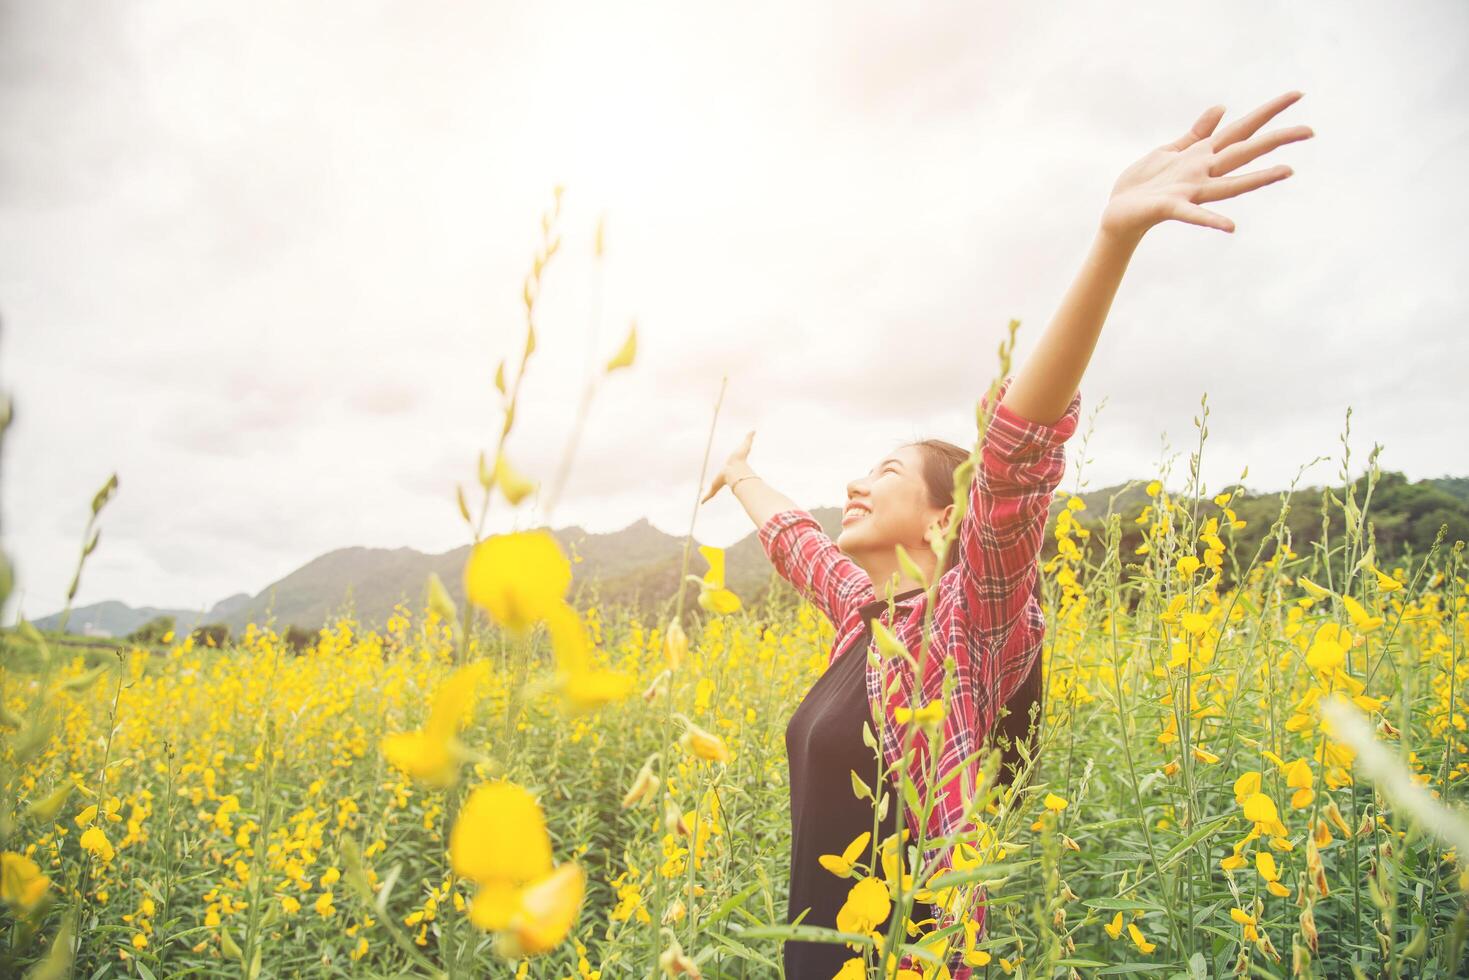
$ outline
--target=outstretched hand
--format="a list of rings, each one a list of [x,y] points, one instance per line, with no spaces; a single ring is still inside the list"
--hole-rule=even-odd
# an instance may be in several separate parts
[[[737,471],[748,471],[747,457],[750,451],[755,430],[750,430],[741,444],[728,458],[722,468],[716,475],[708,491],[701,500],[700,504],[707,502],[726,484],[743,474]]]
[[[1303,96],[1298,90],[1274,98],[1214,135],[1225,106],[1209,107],[1183,136],[1157,148],[1127,168],[1116,181],[1102,218],[1102,231],[1124,238],[1139,239],[1151,226],[1173,219],[1233,233],[1235,225],[1228,217],[1198,205],[1234,197],[1290,176],[1294,171],[1284,164],[1233,176],[1225,176],[1279,146],[1314,136],[1309,126],[1301,125],[1273,130],[1249,139],[1270,119]]]

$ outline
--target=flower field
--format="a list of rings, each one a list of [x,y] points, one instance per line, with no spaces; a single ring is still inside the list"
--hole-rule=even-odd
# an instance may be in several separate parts
[[[789,829],[783,736],[785,719],[821,670],[832,627],[807,603],[749,610],[722,585],[722,555],[713,548],[690,633],[564,605],[571,567],[547,535],[489,538],[466,568],[469,598],[500,628],[479,627],[435,587],[425,610],[402,609],[381,633],[338,621],[298,656],[271,631],[253,627],[228,650],[180,642],[94,663],[53,653],[4,674],[7,976],[34,960],[64,976],[67,937],[79,937],[72,975],[421,976],[777,976]],[[1431,796],[1462,806],[1466,784],[1466,602],[1459,548],[1393,569],[1378,566],[1355,538],[1314,554],[1234,555],[1229,498],[1175,499],[1155,483],[1147,510],[1084,529],[1073,497],[1056,522],[1057,553],[1045,565],[1047,689],[1039,755],[1015,794],[981,794],[955,890],[987,885],[990,929],[951,936],[984,975],[1044,976],[1076,974],[1451,975],[1462,962],[1467,878],[1455,850],[1356,774],[1356,753],[1322,709],[1340,694],[1373,721],[1376,735]],[[945,889],[898,868],[896,841],[832,841],[829,868],[854,882],[846,918],[858,940],[843,977],[879,976],[876,950],[927,938],[867,933],[892,904]],[[1126,519],[1149,526],[1144,554],[1119,555],[1109,545]]]
[[[1041,568],[1045,694],[1032,749],[1009,784],[997,784],[998,751],[988,745],[964,767],[976,779],[963,832],[947,840],[831,840],[822,865],[851,889],[834,931],[785,923],[791,821],[784,736],[789,716],[824,667],[834,627],[787,589],[755,605],[728,587],[720,548],[687,549],[679,582],[693,581],[656,621],[567,602],[576,567],[546,530],[483,534],[492,493],[516,508],[533,489],[504,450],[535,338],[541,274],[559,250],[552,212],[525,288],[526,337],[518,373],[495,372],[505,418],[491,467],[481,455],[478,519],[461,488],[457,503],[474,539],[458,602],[436,577],[378,631],[341,618],[300,650],[263,624],[222,646],[168,634],[159,645],[83,650],[23,623],[0,639],[0,977],[300,977],[777,978],[783,938],[847,943],[840,979],[944,977],[955,950],[975,977],[1464,976],[1468,920],[1469,606],[1462,540],[1380,562],[1371,521],[1376,452],[1365,479],[1313,499],[1282,492],[1278,519],[1254,550],[1237,545],[1239,488],[1206,494],[1194,464],[1180,492],[1150,481],[1141,511],[1101,513],[1063,492]],[[934,802],[883,770],[875,750],[870,771],[851,773],[854,795],[926,815]],[[943,933],[906,915],[914,901],[967,909],[985,901],[984,929],[967,917]],[[904,739],[940,739],[946,701],[899,710]],[[1293,544],[1285,513],[1319,507],[1323,534]],[[118,485],[115,477],[95,496],[76,578],[98,543],[95,524]],[[936,846],[953,849],[953,868],[937,875],[920,860]],[[634,329],[601,375],[634,365]],[[879,633],[871,657],[919,656]],[[10,591],[9,563],[0,560],[0,605]],[[1142,530],[1141,545],[1121,547],[1123,527]]]

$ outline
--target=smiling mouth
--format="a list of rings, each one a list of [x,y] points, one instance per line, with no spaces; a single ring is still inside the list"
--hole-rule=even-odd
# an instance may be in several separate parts
[[[870,515],[870,511],[862,508],[857,508],[845,512],[841,522],[844,527],[857,519]]]

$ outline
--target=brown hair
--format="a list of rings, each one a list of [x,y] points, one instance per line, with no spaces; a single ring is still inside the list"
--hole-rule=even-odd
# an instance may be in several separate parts
[[[1014,768],[1022,763],[1018,745],[1021,741],[1033,745],[1032,710],[1037,712],[1035,722],[1039,727],[1040,719],[1038,711],[1043,691],[1041,658],[1038,652],[1029,672],[1004,705],[1004,718],[998,718],[990,734],[998,737],[1001,749],[1001,764],[997,782],[1002,785],[1010,785]],[[969,457],[970,452],[946,440],[930,438],[905,444],[918,448],[923,461],[922,475],[927,487],[930,504],[935,507],[944,507],[953,502],[954,477],[957,470]],[[961,558],[958,537],[951,544],[944,571],[948,571],[957,565]],[[1038,575],[1033,585],[1038,598],[1040,585]]]
[[[922,475],[927,489],[930,506],[942,508],[953,502],[953,492],[954,476],[957,469],[970,455],[968,450],[942,439],[930,438],[906,444],[918,448],[922,461]],[[951,543],[944,570],[946,572],[956,566],[960,557],[957,538]]]

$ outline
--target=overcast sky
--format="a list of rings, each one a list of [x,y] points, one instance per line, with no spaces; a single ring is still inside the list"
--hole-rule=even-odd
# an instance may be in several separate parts
[[[1016,317],[1023,360],[1078,270],[1113,182],[1124,167],[1223,103],[1225,122],[1292,88],[1305,94],[1269,126],[1312,125],[1316,138],[1278,149],[1245,169],[1289,163],[1292,178],[1212,207],[1237,223],[1234,235],[1172,221],[1150,231],[1134,256],[1081,389],[1084,419],[1103,404],[1082,468],[1076,437],[1063,488],[1152,476],[1169,452],[1181,487],[1203,393],[1210,404],[1205,480],[1279,490],[1314,456],[1336,456],[1350,405],[1354,470],[1382,442],[1381,466],[1418,478],[1469,474],[1465,418],[1469,11],[1465,4],[746,3],[144,3],[11,0],[0,5],[0,380],[17,405],[4,451],[3,534],[29,617],[61,607],[94,491],[115,471],[121,480],[77,599],[200,608],[239,590],[254,593],[323,552],[352,544],[443,551],[470,540],[453,498],[502,424],[492,371],[525,343],[520,293],[556,183],[564,185],[561,250],[546,271],[539,335],[508,452],[522,471],[549,484],[572,427],[598,295],[592,232],[607,215],[596,360],[609,358],[637,317],[639,361],[599,389],[555,524],[612,532],[644,516],[672,534],[686,533],[721,377],[729,376],[710,466],[756,429],[751,464],[804,507],[838,504],[847,484],[902,441],[929,436],[972,442],[974,403],[995,372],[994,348]],[[696,537],[726,546],[754,529],[737,500],[725,492],[698,513]],[[541,523],[544,513],[491,513],[495,530]],[[1337,479],[1337,459],[1308,469],[1306,483]]]

